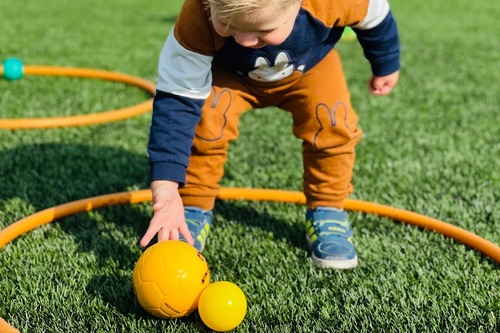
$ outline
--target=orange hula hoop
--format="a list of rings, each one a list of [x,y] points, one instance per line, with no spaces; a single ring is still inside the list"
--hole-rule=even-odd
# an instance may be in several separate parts
[[[149,189],[114,193],[92,197],[71,202],[46,209],[24,218],[0,230],[0,248],[21,235],[42,225],[76,213],[89,211],[109,206],[138,203],[152,200],[152,195]],[[500,247],[466,230],[448,223],[416,213],[393,207],[359,200],[347,199],[345,203],[345,210],[356,211],[390,218],[396,221],[403,222],[437,232],[453,239],[481,252],[500,264]],[[305,197],[302,192],[281,190],[264,189],[238,188],[221,188],[218,196],[220,200],[266,201],[299,204],[305,204]]]
[[[0,129],[38,129],[62,127],[72,127],[106,123],[133,117],[151,111],[153,99],[151,98],[146,101],[132,106],[90,114],[60,117],[32,118],[20,118],[18,119],[0,118]],[[73,67],[46,66],[27,65],[23,67],[23,74],[28,75],[51,76],[60,76],[98,79],[123,83],[129,85],[135,86],[144,90],[154,96],[156,92],[156,86],[149,81],[138,77],[126,74],[103,70]],[[3,66],[0,66],[0,78],[3,73]]]

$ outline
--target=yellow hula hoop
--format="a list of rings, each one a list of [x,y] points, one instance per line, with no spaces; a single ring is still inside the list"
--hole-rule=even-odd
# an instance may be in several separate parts
[[[0,230],[0,248],[22,235],[40,226],[77,213],[86,212],[104,207],[127,204],[134,204],[153,200],[149,189],[121,192],[92,197],[71,202],[43,210],[22,219]],[[440,233],[479,251],[496,262],[500,264],[500,247],[468,231],[448,223],[419,214],[398,208],[359,200],[349,199],[345,201],[345,210],[373,214],[427,229]],[[302,192],[268,189],[234,188],[221,188],[217,199],[228,200],[266,201],[299,204],[305,204],[305,197]],[[0,332],[11,333],[20,332],[0,317]]]
[[[105,123],[121,120],[139,115],[148,112],[152,110],[152,97],[146,101],[132,106],[90,114],[60,117],[34,118],[26,118],[12,119],[0,118],[0,129],[38,129],[62,127],[71,127]],[[154,84],[144,79],[130,75],[109,71],[93,69],[73,67],[45,66],[27,65],[23,67],[23,74],[27,75],[52,76],[60,76],[98,79],[117,82],[135,86],[144,90],[154,96],[156,89]],[[3,73],[3,66],[0,66],[0,78]]]

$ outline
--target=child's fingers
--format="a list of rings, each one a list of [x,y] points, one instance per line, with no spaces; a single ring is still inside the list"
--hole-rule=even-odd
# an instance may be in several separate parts
[[[194,245],[194,240],[188,228],[187,223],[186,225],[185,223],[181,225],[178,230],[180,233],[184,238],[190,245]]]
[[[150,227],[146,232],[140,241],[140,245],[141,247],[145,247],[150,243],[152,239],[155,235],[156,234],[156,230],[155,230]]]

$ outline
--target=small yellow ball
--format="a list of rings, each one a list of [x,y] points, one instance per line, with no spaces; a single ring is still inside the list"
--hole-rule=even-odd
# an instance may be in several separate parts
[[[223,332],[231,330],[241,324],[247,312],[247,301],[244,293],[240,287],[233,283],[226,281],[219,281],[211,284],[206,288],[202,292],[199,300],[198,309],[199,314],[204,324],[214,331]]]

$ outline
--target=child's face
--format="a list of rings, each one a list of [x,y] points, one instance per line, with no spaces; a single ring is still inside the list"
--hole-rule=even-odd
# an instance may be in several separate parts
[[[261,48],[267,45],[278,45],[284,42],[291,32],[301,4],[301,1],[297,1],[286,8],[278,10],[273,7],[268,7],[248,14],[244,13],[235,15],[230,22],[226,22],[218,17],[218,11],[213,5],[210,7],[212,23],[216,32],[223,37],[233,37],[237,43],[244,47],[253,48]]]

